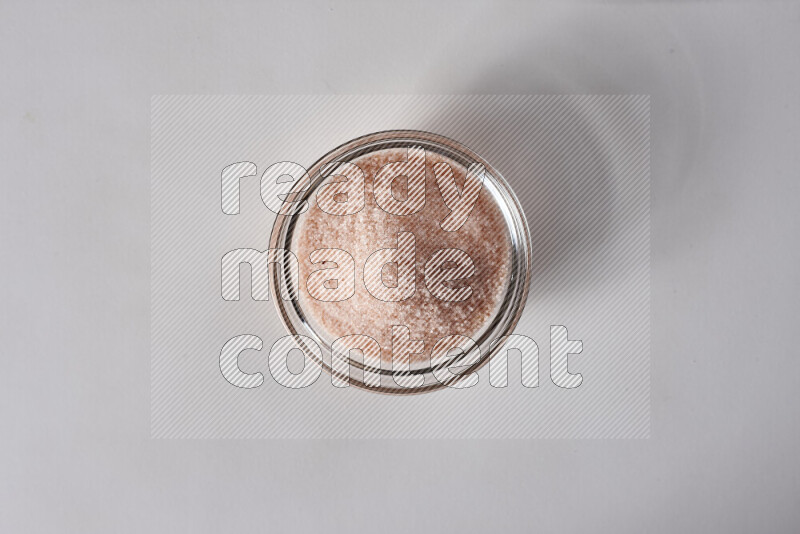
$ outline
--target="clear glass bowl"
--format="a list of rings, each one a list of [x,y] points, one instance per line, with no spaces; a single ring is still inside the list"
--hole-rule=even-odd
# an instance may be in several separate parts
[[[474,163],[482,164],[485,170],[481,195],[489,193],[501,211],[510,245],[509,271],[502,300],[473,339],[480,350],[480,359],[458,369],[458,374],[464,376],[478,370],[504,345],[493,342],[511,333],[519,320],[527,299],[531,269],[531,238],[525,217],[518,200],[500,173],[478,154],[457,142],[442,136],[422,131],[394,130],[371,134],[352,140],[327,153],[309,168],[307,176],[295,184],[289,197],[298,202],[311,199],[330,176],[321,171],[333,169],[332,162],[350,162],[371,152],[391,148],[423,147],[427,151],[439,154],[467,168]],[[365,362],[357,358],[347,359],[348,373],[343,375],[339,366],[335,370],[331,364],[331,345],[334,339],[315,323],[313,316],[303,309],[301,299],[283,300],[278,287],[285,283],[292,295],[299,295],[301,287],[292,287],[292,280],[277,262],[269,265],[269,277],[271,294],[279,316],[289,334],[306,336],[317,343],[323,354],[321,362],[316,350],[300,338],[295,338],[297,346],[310,358],[318,362],[327,372],[352,385],[374,392],[394,394],[417,394],[436,390],[456,383],[458,376],[441,381],[432,374],[443,367],[457,367],[468,355],[462,352],[448,358],[437,365],[415,365],[400,375],[422,375],[425,381],[421,387],[409,388],[398,385],[394,379],[391,365],[367,366],[367,370],[380,375],[380,387],[369,387],[364,382]],[[270,248],[295,251],[295,231],[298,226],[298,218],[308,214],[295,215],[293,205],[285,202],[275,221],[270,238]]]

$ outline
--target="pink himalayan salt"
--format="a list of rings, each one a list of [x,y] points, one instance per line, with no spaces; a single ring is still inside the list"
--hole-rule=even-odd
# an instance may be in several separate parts
[[[391,362],[391,331],[393,324],[409,327],[412,338],[424,340],[424,352],[410,355],[412,367],[423,366],[429,362],[431,349],[440,338],[453,334],[465,335],[475,340],[494,315],[506,292],[510,261],[510,243],[507,226],[500,209],[490,194],[483,188],[469,217],[463,226],[453,233],[441,230],[440,223],[450,212],[440,194],[433,171],[434,164],[444,161],[451,165],[458,186],[462,191],[466,169],[461,165],[437,153],[426,151],[426,201],[423,210],[411,215],[398,216],[387,213],[376,205],[373,193],[373,177],[384,164],[407,159],[407,150],[402,147],[375,151],[353,160],[365,173],[365,208],[356,214],[340,216],[324,213],[315,203],[299,218],[292,247],[300,262],[300,303],[315,330],[329,343],[340,337],[351,334],[367,335],[377,340],[382,349],[381,358],[386,364]],[[364,262],[375,250],[397,247],[397,234],[402,231],[412,232],[416,238],[416,291],[412,297],[400,302],[382,302],[371,295],[363,285]],[[338,248],[347,251],[355,260],[356,278],[355,293],[350,299],[339,302],[323,302],[311,298],[304,283],[311,272],[320,268],[308,259],[314,249]],[[433,297],[424,284],[424,263],[441,248],[456,248],[467,252],[475,266],[475,274],[463,280],[450,282],[451,288],[470,284],[473,294],[464,302],[446,302]],[[396,284],[396,266],[389,264],[383,271],[386,285]],[[404,187],[393,187],[393,194],[402,200]]]

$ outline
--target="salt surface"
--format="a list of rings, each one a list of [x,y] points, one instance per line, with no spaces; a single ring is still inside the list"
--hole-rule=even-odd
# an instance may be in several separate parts
[[[407,159],[407,149],[394,148],[375,151],[353,160],[366,174],[366,206],[358,213],[344,216],[327,214],[313,203],[307,212],[299,217],[292,248],[300,262],[300,303],[311,322],[329,342],[348,334],[362,334],[376,339],[382,348],[381,359],[391,363],[391,334],[393,324],[409,327],[412,338],[424,341],[424,352],[409,356],[414,367],[429,361],[431,350],[438,339],[453,334],[476,338],[490,321],[504,297],[508,283],[511,249],[508,228],[499,206],[484,187],[469,218],[459,230],[452,232],[443,231],[439,224],[450,212],[439,191],[433,169],[436,163],[445,162],[451,165],[459,188],[463,187],[466,169],[455,161],[430,151],[426,152],[426,192],[424,209],[414,214],[401,216],[389,214],[376,205],[373,193],[373,180],[378,170],[385,164]],[[369,293],[363,283],[364,262],[375,250],[396,247],[398,232],[412,232],[416,239],[416,291],[411,298],[398,302],[382,302]],[[320,268],[308,259],[313,250],[331,248],[346,250],[355,260],[355,295],[341,302],[322,302],[311,297],[304,282],[312,272]],[[425,285],[424,272],[425,263],[438,249],[455,248],[465,251],[475,263],[475,274],[467,279],[447,283],[452,287],[472,286],[472,295],[464,302],[445,302],[434,297]],[[383,271],[386,285],[396,284],[396,269],[390,263]],[[393,191],[396,197],[402,198],[403,180],[397,180]]]

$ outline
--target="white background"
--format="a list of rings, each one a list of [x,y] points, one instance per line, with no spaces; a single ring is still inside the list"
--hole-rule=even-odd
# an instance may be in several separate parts
[[[773,2],[438,3],[242,2],[17,2],[0,3],[0,143],[3,167],[1,206],[3,370],[0,389],[0,532],[219,532],[408,531],[711,532],[793,532],[800,528],[797,381],[798,265],[800,4]],[[652,421],[649,441],[165,441],[149,439],[149,106],[152,93],[640,93],[652,95]]]

